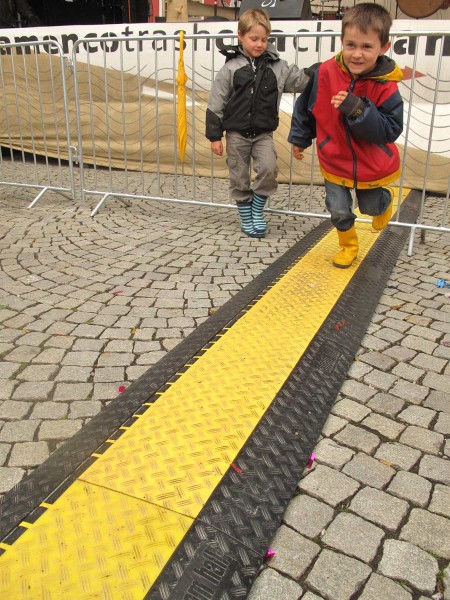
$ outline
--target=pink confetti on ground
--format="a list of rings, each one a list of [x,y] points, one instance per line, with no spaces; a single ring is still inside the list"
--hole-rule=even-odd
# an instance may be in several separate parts
[[[269,561],[274,557],[276,553],[274,549],[270,548],[269,548],[266,553],[264,557],[264,562],[268,562]]]
[[[315,459],[315,455],[316,454],[312,453],[309,458],[306,467],[309,469],[311,469],[314,463]]]
[[[122,393],[127,389],[126,386],[120,386],[118,389],[118,393]]]

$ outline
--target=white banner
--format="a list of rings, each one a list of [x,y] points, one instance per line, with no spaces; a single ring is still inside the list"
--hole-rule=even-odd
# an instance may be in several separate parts
[[[225,45],[235,44],[237,22],[217,22],[93,25],[0,30],[0,56],[11,54],[56,53],[55,46],[17,47],[4,48],[1,44],[54,40],[60,44],[65,55],[79,63],[102,69],[114,74],[125,73],[127,78],[138,75],[145,95],[154,96],[166,101],[174,101],[174,83],[179,46],[177,37],[181,28],[185,33],[184,61],[188,79],[187,87],[195,86],[196,103],[199,95],[204,103],[215,75],[225,61],[219,50]],[[404,80],[399,87],[405,103],[405,131],[397,143],[407,146],[409,153],[419,153],[420,173],[427,171],[427,155],[436,155],[436,173],[431,178],[439,181],[435,188],[445,191],[450,173],[450,90],[448,79],[450,68],[450,35],[443,38],[445,21],[395,20],[392,29],[392,46],[389,54],[404,71]],[[273,33],[278,35],[272,40],[282,58],[303,68],[336,55],[340,48],[340,37],[321,36],[327,32],[340,32],[341,21],[289,21],[272,21]],[[284,144],[287,137],[284,130],[288,125],[293,105],[293,95],[286,94],[281,105],[280,121],[285,127],[278,133]],[[188,106],[192,104],[194,96],[188,94]],[[204,132],[200,123],[198,135],[203,136]],[[192,35],[217,37],[188,38]],[[418,169],[411,164],[411,174]],[[408,36],[407,32],[418,34]]]

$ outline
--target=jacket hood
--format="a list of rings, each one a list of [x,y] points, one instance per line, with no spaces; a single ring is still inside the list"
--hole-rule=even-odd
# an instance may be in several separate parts
[[[241,44],[236,45],[224,46],[220,51],[226,58],[226,62],[241,55],[245,56],[243,49]],[[274,61],[279,61],[279,56],[277,50],[273,44],[269,43],[265,52],[261,56],[268,57],[269,60]]]
[[[403,73],[399,66],[395,62],[394,60],[384,55],[383,55],[378,58],[373,70],[360,76],[366,79],[374,79],[381,82],[392,81],[399,82],[403,80]],[[336,56],[335,59],[343,71],[350,74],[348,69],[343,60],[343,54],[341,50]]]

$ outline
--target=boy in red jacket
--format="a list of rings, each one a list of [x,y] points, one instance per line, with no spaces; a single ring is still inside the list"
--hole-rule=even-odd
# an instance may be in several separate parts
[[[394,142],[403,130],[403,102],[396,83],[403,79],[402,71],[393,60],[384,55],[390,47],[389,35],[392,19],[384,7],[371,3],[362,3],[353,7],[343,16],[341,37],[342,49],[338,55],[320,65],[304,92],[298,99],[294,108],[289,137],[295,159],[301,160],[305,149],[317,138],[317,152],[321,170],[325,180],[326,205],[338,234],[341,250],[333,257],[333,265],[342,268],[349,268],[358,254],[358,242],[354,222],[356,216],[352,211],[351,188],[355,189],[360,211],[373,217],[372,223],[373,229],[380,230],[386,226],[392,216],[392,194],[384,186],[396,180],[400,173],[400,157]]]

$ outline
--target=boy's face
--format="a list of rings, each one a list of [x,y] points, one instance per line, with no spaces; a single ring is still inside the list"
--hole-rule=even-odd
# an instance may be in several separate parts
[[[264,27],[260,25],[252,26],[243,36],[239,31],[238,34],[238,39],[242,46],[245,53],[252,58],[256,58],[263,54],[267,48],[268,42],[268,33]]]
[[[384,55],[390,47],[390,41],[382,46],[377,32],[370,30],[366,33],[353,26],[345,29],[342,39],[341,37],[344,62],[352,75],[357,77],[372,70],[379,56]]]

